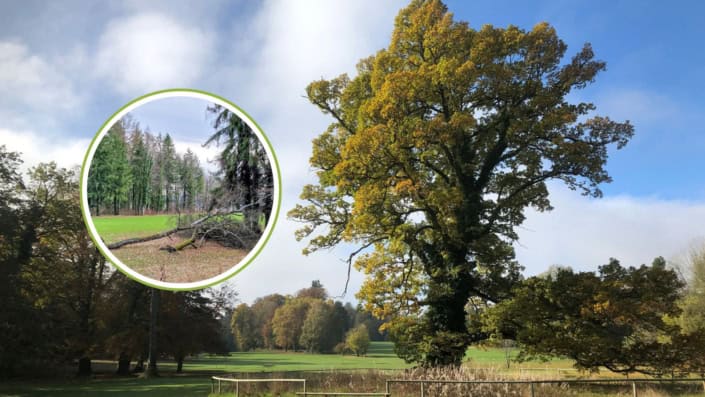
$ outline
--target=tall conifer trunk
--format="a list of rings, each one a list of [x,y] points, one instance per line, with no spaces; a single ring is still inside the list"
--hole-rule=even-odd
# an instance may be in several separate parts
[[[158,376],[158,370],[157,366],[158,354],[157,335],[158,319],[160,303],[160,290],[153,288],[151,289],[150,312],[149,345],[149,349],[148,366],[144,373],[144,377],[154,377]]]

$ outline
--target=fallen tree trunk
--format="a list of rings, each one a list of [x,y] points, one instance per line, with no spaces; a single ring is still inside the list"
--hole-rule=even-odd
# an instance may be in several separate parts
[[[192,227],[187,227],[185,228],[176,228],[163,232],[145,237],[139,238],[133,238],[124,240],[114,243],[107,245],[108,249],[117,249],[122,247],[126,245],[138,243],[145,242],[158,239],[169,236],[179,231],[183,230],[187,230]]]
[[[169,236],[177,232],[185,230],[190,230],[194,228],[215,216],[226,216],[240,211],[241,210],[224,213],[215,213],[206,215],[196,220],[186,227],[178,227],[167,231],[141,238],[131,238],[107,245],[108,249],[117,249],[127,245],[145,242],[158,239]],[[193,243],[195,240],[195,233],[191,239],[183,241],[177,245],[176,250],[180,250],[186,246]]]

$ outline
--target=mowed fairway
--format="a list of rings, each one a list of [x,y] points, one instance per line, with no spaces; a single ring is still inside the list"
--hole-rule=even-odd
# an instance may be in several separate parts
[[[160,215],[122,216],[93,216],[92,219],[98,233],[102,238],[106,244],[109,244],[129,238],[145,237],[175,228],[177,224],[178,215],[168,214]]]

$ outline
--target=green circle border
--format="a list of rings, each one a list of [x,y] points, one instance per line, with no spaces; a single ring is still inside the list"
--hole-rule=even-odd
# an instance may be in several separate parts
[[[235,276],[250,265],[259,255],[269,241],[275,229],[280,215],[282,200],[282,189],[281,172],[276,154],[271,142],[259,124],[244,110],[232,102],[218,95],[203,90],[187,88],[172,88],[152,92],[133,99],[118,109],[100,126],[87,148],[81,168],[79,182],[79,198],[83,221],[88,233],[96,248],[100,251],[104,258],[118,270],[129,278],[149,287],[161,290],[174,291],[189,291],[205,289],[224,282]],[[137,278],[125,271],[121,266],[111,261],[96,237],[92,232],[86,214],[91,213],[84,206],[84,186],[87,182],[83,176],[90,152],[102,130],[121,112],[133,104],[150,97],[166,93],[178,93],[180,92],[189,92],[208,96],[224,102],[240,111],[258,128],[271,155],[277,172],[276,187],[278,192],[277,205],[274,215],[270,220],[272,226],[259,248],[246,263],[242,264],[235,272],[224,278],[205,285],[188,288],[171,288],[154,284]],[[88,172],[85,173],[87,179]]]

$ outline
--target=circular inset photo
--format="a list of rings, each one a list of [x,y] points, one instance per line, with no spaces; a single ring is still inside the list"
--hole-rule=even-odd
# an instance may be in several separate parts
[[[189,290],[207,287],[231,277],[250,263],[263,247],[271,234],[278,214],[281,192],[278,165],[269,141],[254,121],[237,106],[218,96],[195,90],[167,90],[146,95],[131,102],[114,114],[101,128],[88,149],[81,173],[81,202],[84,219],[92,238],[102,253],[120,270],[137,281],[160,289]]]

